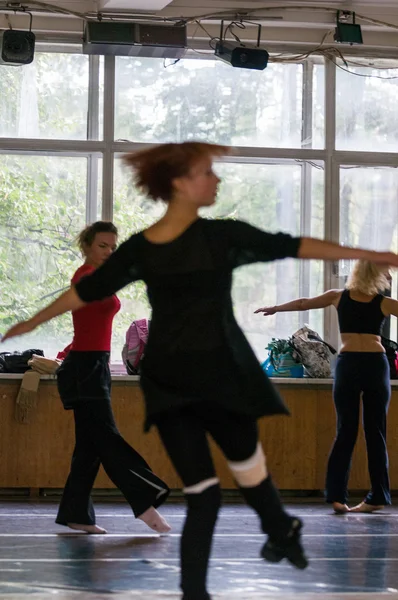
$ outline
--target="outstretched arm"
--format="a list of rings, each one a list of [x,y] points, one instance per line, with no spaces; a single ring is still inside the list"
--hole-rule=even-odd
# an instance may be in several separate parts
[[[3,340],[30,332],[40,325],[66,312],[76,310],[95,300],[100,300],[111,295],[128,284],[140,278],[138,270],[134,262],[136,254],[137,242],[137,236],[132,236],[117,249],[102,266],[95,270],[92,274],[82,278],[78,282],[51,304],[36,314],[29,320],[19,323],[4,334]]]
[[[297,311],[301,311],[313,309],[325,308],[335,304],[339,298],[342,290],[329,290],[323,294],[312,298],[301,298],[282,304],[269,307],[258,308],[254,313],[263,313],[265,317],[272,315],[278,312]]]
[[[375,263],[398,267],[398,255],[391,252],[381,252],[343,246],[332,242],[312,238],[304,237],[301,240],[297,256],[297,258],[306,259],[336,260],[345,259],[361,259],[368,260]]]
[[[387,297],[386,297],[382,300],[381,307],[382,311],[385,316],[389,316],[392,315],[398,317],[398,301],[394,299]]]
[[[230,260],[233,268],[257,262],[264,262],[287,258],[316,259],[334,261],[345,259],[364,259],[375,263],[398,268],[398,255],[391,252],[379,252],[357,248],[342,246],[336,243],[308,237],[293,237],[288,234],[281,233],[273,234],[262,230],[241,221],[226,220],[219,221],[218,226],[223,228],[230,245]]]
[[[86,304],[79,298],[74,287],[72,287],[60,296],[52,303],[34,315],[31,319],[18,323],[12,327],[6,332],[1,341],[3,342],[10,338],[28,333],[34,330],[37,326],[50,320],[57,316],[69,311],[79,309]]]

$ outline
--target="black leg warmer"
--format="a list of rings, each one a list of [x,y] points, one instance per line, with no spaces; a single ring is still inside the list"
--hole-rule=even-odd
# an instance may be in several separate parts
[[[181,588],[184,592],[183,600],[211,600],[206,590],[206,580],[213,535],[218,513],[221,503],[221,493],[219,485],[215,485],[198,494],[185,494],[188,510],[181,540]]]

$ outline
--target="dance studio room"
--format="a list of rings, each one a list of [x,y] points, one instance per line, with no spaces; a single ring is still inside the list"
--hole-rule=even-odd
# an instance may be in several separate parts
[[[0,599],[185,600],[359,600],[398,599],[398,435],[398,22],[398,0],[0,0]]]

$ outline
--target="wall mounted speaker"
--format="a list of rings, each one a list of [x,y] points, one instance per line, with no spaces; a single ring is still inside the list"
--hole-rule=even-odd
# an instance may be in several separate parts
[[[1,47],[0,56],[0,64],[11,65],[16,65],[14,66],[30,64],[33,61],[35,44],[35,35],[30,31],[5,30],[0,35],[0,43]]]

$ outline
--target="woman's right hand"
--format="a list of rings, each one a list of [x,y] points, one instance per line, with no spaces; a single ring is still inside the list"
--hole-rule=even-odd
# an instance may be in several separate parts
[[[35,329],[37,325],[34,323],[33,319],[28,319],[30,320],[20,322],[15,325],[8,330],[1,339],[1,342],[3,342],[10,338],[18,336],[23,335],[30,332]]]
[[[254,311],[254,314],[261,313],[263,313],[263,316],[270,316],[276,314],[276,312],[277,312],[275,307],[262,307],[264,308],[260,308]]]

